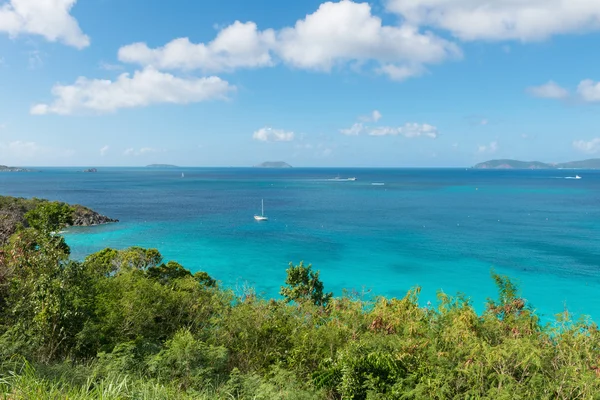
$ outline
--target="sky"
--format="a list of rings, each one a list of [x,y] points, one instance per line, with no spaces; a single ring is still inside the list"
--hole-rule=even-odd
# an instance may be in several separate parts
[[[0,164],[22,166],[141,166],[157,162],[185,166],[251,166],[264,161],[285,161],[297,167],[463,167],[490,159],[509,158],[557,162],[600,157],[600,0],[389,0],[361,1],[199,0],[0,0]]]

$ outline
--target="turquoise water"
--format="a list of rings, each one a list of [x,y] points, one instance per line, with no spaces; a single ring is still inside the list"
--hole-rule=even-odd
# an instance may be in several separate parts
[[[289,262],[305,261],[320,270],[326,288],[340,295],[343,288],[376,295],[401,296],[417,284],[422,287],[422,302],[434,301],[438,289],[450,294],[467,293],[480,311],[486,298],[497,295],[489,274],[491,269],[511,276],[523,287],[523,294],[543,316],[548,317],[565,310],[600,318],[600,172],[576,171],[583,179],[564,179],[575,175],[574,171],[484,171],[457,169],[302,169],[282,170],[193,168],[164,170],[102,168],[97,174],[84,174],[75,169],[46,169],[33,174],[0,174],[0,194],[30,197],[35,196],[83,204],[122,222],[107,226],[69,229],[65,237],[77,258],[106,247],[123,248],[134,245],[158,248],[166,258],[176,260],[193,271],[204,270],[224,284],[240,291],[249,286],[265,296],[277,296]],[[254,222],[253,215],[260,211],[261,198],[265,200],[266,223]],[[337,176],[358,178],[356,182],[337,182],[329,180]]]

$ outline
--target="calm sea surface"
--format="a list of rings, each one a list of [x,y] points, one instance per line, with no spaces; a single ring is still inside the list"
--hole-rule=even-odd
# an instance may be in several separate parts
[[[204,270],[224,284],[240,291],[249,286],[265,296],[277,296],[289,262],[305,261],[320,270],[326,288],[339,295],[344,288],[377,295],[402,296],[413,286],[422,286],[421,302],[434,301],[438,289],[450,294],[466,293],[481,311],[486,298],[497,296],[490,275],[491,269],[512,276],[520,285],[524,295],[544,318],[563,311],[589,315],[600,322],[600,171],[485,171],[458,169],[301,169],[281,170],[190,168],[181,169],[101,168],[98,173],[83,173],[78,169],[43,169],[38,173],[0,173],[0,194],[53,199],[85,205],[122,222],[106,226],[70,229],[65,237],[77,259],[106,247],[123,248],[134,245],[158,248],[166,259],[174,259],[193,271]],[[269,222],[254,222],[253,215],[259,211],[262,198]],[[337,176],[358,178],[355,182],[330,181]],[[568,179],[578,173],[583,179]]]

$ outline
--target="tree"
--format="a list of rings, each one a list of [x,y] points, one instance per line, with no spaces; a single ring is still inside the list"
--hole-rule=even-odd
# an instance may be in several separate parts
[[[290,302],[294,301],[299,303],[309,301],[318,306],[326,306],[333,296],[332,292],[324,293],[324,286],[322,282],[319,278],[319,271],[315,272],[312,271],[312,265],[304,266],[303,262],[299,262],[301,263],[295,267],[291,262],[287,271],[287,277],[285,282],[287,286],[281,288],[280,294],[285,297],[286,302]]]
[[[40,204],[35,208],[25,214],[25,218],[29,226],[42,233],[47,234],[58,232],[66,226],[72,224],[73,220],[73,209],[68,205],[64,203],[54,202],[45,202]]]

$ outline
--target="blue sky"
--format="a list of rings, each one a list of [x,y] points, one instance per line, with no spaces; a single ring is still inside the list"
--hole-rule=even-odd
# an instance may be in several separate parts
[[[381,0],[368,3],[354,2],[247,0],[194,1],[173,0],[167,3],[150,0],[0,0],[0,164],[42,166],[134,166],[152,163],[170,163],[185,166],[248,166],[267,160],[284,160],[295,166],[368,166],[381,167],[468,166],[491,158],[513,158],[557,162],[595,157],[600,150],[600,69],[600,3],[596,0],[481,0]]]

